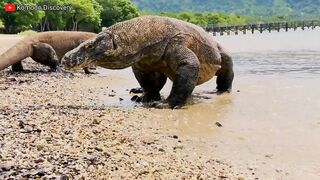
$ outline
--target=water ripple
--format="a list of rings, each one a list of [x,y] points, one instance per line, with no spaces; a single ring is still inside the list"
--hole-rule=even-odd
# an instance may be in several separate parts
[[[299,77],[320,77],[320,51],[309,51],[280,51],[260,52],[242,53],[238,53],[234,54],[235,71],[239,74],[244,75],[279,75]]]

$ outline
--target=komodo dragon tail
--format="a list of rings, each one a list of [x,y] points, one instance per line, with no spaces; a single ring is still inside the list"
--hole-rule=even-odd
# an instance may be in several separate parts
[[[33,51],[32,47],[27,42],[21,41],[20,41],[0,56],[0,70],[2,70],[24,59],[32,55],[32,51]]]

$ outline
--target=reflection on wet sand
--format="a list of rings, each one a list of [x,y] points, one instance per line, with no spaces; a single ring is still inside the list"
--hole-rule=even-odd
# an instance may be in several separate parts
[[[169,110],[153,110],[157,113],[167,118],[168,125],[178,129],[179,133],[186,136],[193,136],[206,137],[213,134],[216,130],[217,127],[216,122],[223,124],[223,120],[230,110],[233,102],[233,95],[227,94],[216,96],[218,95],[212,95],[202,96],[195,94],[191,99],[189,105],[183,109],[175,111]]]

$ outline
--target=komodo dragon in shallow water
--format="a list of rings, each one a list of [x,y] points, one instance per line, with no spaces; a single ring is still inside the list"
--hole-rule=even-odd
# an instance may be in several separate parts
[[[217,77],[216,83],[218,92],[230,92],[232,87],[232,83],[234,76],[232,59],[228,53],[206,32],[202,28],[192,24],[172,18],[153,16],[144,16],[116,24],[99,33],[97,37],[83,43],[76,48],[66,54],[62,60],[63,66],[68,69],[72,69],[86,67],[93,64],[110,69],[122,69],[131,66],[135,76],[142,88],[144,93],[139,99],[145,102],[150,102],[162,100],[159,92],[166,83],[167,77],[173,81],[173,85],[170,94],[164,103],[157,102],[153,104],[159,108],[163,107],[178,108],[184,105],[194,89],[196,85],[199,85],[209,80],[216,75]]]
[[[59,67],[59,62],[61,62],[61,59],[65,53],[73,49],[88,39],[96,37],[96,33],[84,32],[60,31],[51,31],[45,32],[38,33],[34,35],[26,37],[20,41],[0,56],[0,71],[12,65],[12,71],[23,71],[23,69],[21,61],[26,58],[30,57],[37,62],[50,67],[52,71],[56,71]],[[86,73],[90,73],[86,66],[84,69]]]

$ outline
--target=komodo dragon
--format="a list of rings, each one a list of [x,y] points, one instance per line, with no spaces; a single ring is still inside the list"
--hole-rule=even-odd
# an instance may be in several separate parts
[[[38,33],[34,35],[26,37],[20,41],[0,56],[0,71],[12,65],[12,71],[23,71],[23,69],[21,61],[26,58],[30,57],[37,62],[50,67],[52,71],[56,71],[59,67],[59,62],[61,62],[61,59],[65,53],[73,49],[83,42],[91,38],[97,37],[95,33],[85,32],[59,31],[51,31],[45,32]],[[86,73],[91,73],[86,66],[84,69]]]
[[[196,85],[199,85],[209,80],[216,75],[217,77],[216,83],[218,92],[230,92],[232,87],[232,83],[234,76],[232,60],[230,56],[218,43],[214,41],[212,36],[196,25],[179,20],[171,18],[155,16],[143,16],[116,24],[99,33],[97,37],[89,40],[83,43],[76,48],[65,54],[62,60],[62,65],[68,69],[73,69],[85,67],[93,64],[110,69],[122,69],[131,66],[135,76],[142,88],[144,93],[139,99],[145,102],[150,102],[162,100],[159,92],[166,83],[167,77],[173,81],[173,85],[170,94],[164,103],[158,102],[151,103],[156,107],[161,108],[178,108],[184,105],[192,93]]]

